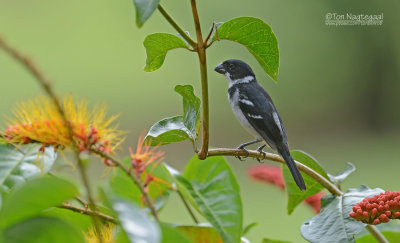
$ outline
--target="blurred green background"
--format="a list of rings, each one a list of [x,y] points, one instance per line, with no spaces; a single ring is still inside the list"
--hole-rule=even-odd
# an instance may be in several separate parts
[[[400,108],[400,14],[399,0],[376,1],[370,0],[345,1],[315,0],[305,2],[292,0],[288,1],[258,0],[249,1],[229,0],[219,1],[203,0],[198,2],[203,31],[207,32],[213,21],[222,22],[238,16],[256,16],[270,24],[278,39],[281,57],[278,83],[274,83],[262,70],[252,55],[243,47],[228,41],[218,42],[208,49],[211,136],[210,145],[217,147],[235,147],[251,138],[235,119],[227,99],[227,83],[223,77],[212,71],[214,66],[225,59],[234,58],[245,60],[254,68],[258,79],[271,95],[284,121],[292,149],[301,149],[315,156],[329,173],[335,173],[344,168],[347,161],[353,162],[358,169],[345,183],[344,188],[357,187],[361,184],[392,190],[399,190]],[[134,10],[131,0],[72,0],[68,1],[48,0],[23,1],[0,0],[0,33],[7,41],[33,58],[53,81],[58,92],[86,98],[93,104],[101,102],[108,104],[110,113],[120,113],[120,127],[129,132],[119,156],[127,155],[127,146],[136,146],[137,137],[159,119],[181,113],[181,97],[172,90],[176,84],[192,84],[200,95],[198,59],[195,54],[180,49],[169,52],[162,68],[152,73],[143,72],[146,56],[142,42],[147,34],[158,32],[176,33],[157,11],[141,29],[136,28]],[[286,215],[286,194],[271,186],[253,181],[247,177],[246,169],[258,162],[249,158],[243,163],[233,158],[227,158],[239,180],[244,206],[245,224],[256,222],[261,223],[247,235],[252,242],[260,242],[262,237],[304,242],[298,229],[304,220],[313,216],[313,212],[303,204],[290,216]],[[15,102],[40,95],[41,91],[31,76],[0,50],[0,113],[2,117],[9,115]],[[326,13],[384,14],[383,26],[325,26]],[[189,0],[165,0],[161,3],[179,23],[194,36]],[[165,146],[167,162],[181,169],[192,155],[192,148],[189,142]],[[191,223],[182,204],[174,196],[161,214],[164,221]],[[101,184],[103,164],[93,163],[91,169],[92,180]],[[69,168],[59,166],[58,171],[70,172]],[[5,125],[2,121],[0,127],[4,129]]]

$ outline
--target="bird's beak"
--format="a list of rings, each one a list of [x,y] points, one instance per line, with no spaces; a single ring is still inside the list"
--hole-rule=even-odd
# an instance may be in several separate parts
[[[221,74],[225,74],[226,72],[226,71],[223,66],[222,63],[220,64],[217,66],[216,66],[214,70],[219,73]]]

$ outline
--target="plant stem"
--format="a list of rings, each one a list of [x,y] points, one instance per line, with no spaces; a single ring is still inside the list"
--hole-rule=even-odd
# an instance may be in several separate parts
[[[156,210],[149,196],[140,180],[133,171],[128,168],[120,161],[100,151],[90,148],[90,151],[100,156],[105,159],[112,161],[115,165],[122,169],[126,174],[130,176],[132,180],[136,185],[139,189],[144,197],[146,205],[149,207],[151,212],[156,220],[159,221],[159,218]]]
[[[319,183],[331,193],[337,196],[342,196],[343,192],[339,190],[336,186],[327,179],[312,169],[305,165],[299,162],[295,161],[296,165],[299,169],[299,170],[303,172],[312,178]],[[235,149],[219,148],[217,149],[212,149],[208,151],[208,156],[216,156],[220,155],[231,156],[246,156],[246,151],[239,149]],[[259,152],[253,150],[249,150],[248,149],[249,153],[248,157],[258,158],[261,159],[265,159],[281,163],[286,164],[282,157],[276,154],[269,153],[265,153],[265,156]]]
[[[198,224],[199,222],[199,221],[196,217],[194,213],[190,207],[190,206],[187,202],[183,195],[182,194],[178,188],[177,191],[177,192],[184,204],[192,218],[195,223]]]
[[[80,171],[81,178],[86,189],[89,202],[89,207],[94,211],[96,211],[94,207],[95,204],[94,201],[84,165],[80,158],[80,153],[77,145],[73,137],[73,133],[71,125],[68,120],[62,107],[57,96],[53,90],[51,86],[51,82],[43,75],[32,61],[28,58],[24,56],[17,50],[8,45],[0,36],[0,46],[6,53],[17,61],[29,72],[34,76],[36,80],[46,93],[52,100],[64,122],[68,130],[68,135],[73,144],[74,152]],[[103,241],[100,232],[100,224],[96,215],[92,215],[93,222],[96,230],[99,235],[99,242],[102,243]]]
[[[161,5],[160,3],[158,6],[158,9],[165,18],[180,35],[194,48],[196,48],[196,42],[188,35],[186,33],[176,22]]]
[[[376,240],[380,243],[389,243],[389,242],[385,237],[376,227],[377,226],[371,225],[366,225],[366,227],[365,227]]]
[[[70,204],[66,204],[66,203],[58,207],[61,208],[71,210],[71,211],[87,215],[92,216],[92,215],[96,215],[96,216],[104,221],[113,222],[111,223],[117,224],[117,220],[111,216],[107,215],[97,211],[93,211],[89,209],[81,208],[75,206]]]
[[[198,12],[197,7],[196,0],[191,0],[191,4],[194,23],[196,32],[197,40],[197,47],[196,49],[198,54],[199,60],[201,77],[202,97],[202,145],[200,150],[198,154],[199,159],[204,159],[207,157],[209,141],[209,119],[208,86],[207,74],[206,55],[206,47],[203,40],[202,34]]]

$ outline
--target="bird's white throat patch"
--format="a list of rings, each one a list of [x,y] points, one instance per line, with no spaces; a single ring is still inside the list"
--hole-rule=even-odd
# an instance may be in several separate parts
[[[248,83],[254,80],[255,79],[254,76],[247,76],[243,78],[234,80],[231,79],[229,74],[227,72],[225,75],[226,77],[229,82],[229,88],[233,85],[237,84],[241,84]]]

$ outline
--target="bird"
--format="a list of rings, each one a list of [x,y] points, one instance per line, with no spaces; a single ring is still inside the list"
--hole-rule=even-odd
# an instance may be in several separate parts
[[[306,190],[305,182],[290,153],[288,143],[286,132],[281,118],[270,96],[258,82],[254,73],[250,66],[246,63],[240,60],[234,59],[229,59],[217,65],[214,70],[219,73],[224,75],[229,84],[228,93],[228,97],[234,114],[241,124],[248,132],[256,137],[256,140],[241,144],[237,148],[245,151],[248,157],[249,153],[245,147],[252,144],[262,142],[265,143],[256,150],[265,156],[262,150],[267,144],[281,155],[286,163],[290,171],[293,178],[300,190]]]

